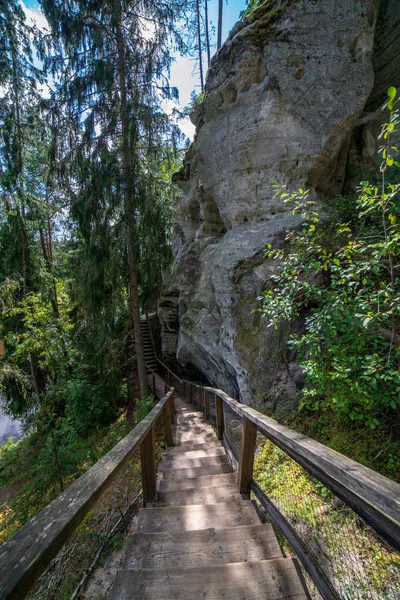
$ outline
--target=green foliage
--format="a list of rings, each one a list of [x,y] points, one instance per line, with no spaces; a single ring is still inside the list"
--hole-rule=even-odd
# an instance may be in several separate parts
[[[43,414],[41,414],[39,427],[33,430],[17,443],[8,442],[0,447],[0,487],[15,486],[19,488],[18,494],[10,501],[8,513],[0,512],[0,543],[10,536],[13,532],[25,523],[59,494],[66,487],[102,457],[130,432],[132,427],[122,417],[110,425],[84,436],[75,428],[76,420],[71,418],[59,418],[54,426],[49,430],[44,427]]]
[[[152,409],[154,405],[154,396],[152,395],[144,400],[137,400],[136,406],[135,419],[136,423],[138,423],[146,417]]]
[[[21,486],[18,495],[14,497],[10,503],[10,511],[3,526],[2,536],[7,537],[13,530],[24,524],[61,492],[71,476],[76,477],[83,473],[86,465],[90,467],[93,462],[93,454],[87,442],[76,433],[66,422],[62,422],[60,427],[46,434],[32,433],[28,435],[16,444],[8,443],[0,447],[0,486],[16,485]]]
[[[262,11],[271,9],[271,7],[275,4],[276,0],[247,0],[246,5],[247,3],[247,7],[243,14],[244,16],[250,15],[259,9],[263,10]]]
[[[266,290],[260,298],[263,302],[262,313],[271,326],[277,327],[281,321],[295,321],[302,313],[305,317],[304,332],[291,335],[289,345],[298,351],[300,362],[306,376],[306,385],[303,392],[302,407],[319,411],[330,409],[337,411],[348,421],[357,421],[373,429],[385,415],[395,414],[400,404],[400,292],[399,287],[400,223],[398,219],[400,206],[400,184],[388,182],[387,175],[390,168],[400,166],[396,157],[398,150],[391,144],[391,136],[395,131],[399,121],[395,89],[388,91],[390,119],[382,128],[383,145],[380,149],[382,182],[380,186],[362,182],[352,215],[347,210],[348,221],[338,220],[332,225],[320,219],[318,208],[306,189],[291,193],[276,183],[276,194],[284,201],[294,205],[293,214],[298,214],[302,222],[298,229],[287,233],[285,248],[276,250],[267,247],[266,257],[280,262],[272,279],[272,289]]]

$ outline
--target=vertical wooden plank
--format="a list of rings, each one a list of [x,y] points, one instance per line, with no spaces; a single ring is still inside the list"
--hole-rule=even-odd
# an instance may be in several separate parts
[[[167,382],[169,386],[170,384],[170,372],[168,369],[167,374]]]
[[[217,436],[219,440],[223,440],[224,426],[224,422],[223,403],[222,399],[215,392],[216,421],[216,426]]]
[[[239,492],[247,497],[250,497],[250,484],[252,480],[256,443],[256,438],[257,430],[254,424],[250,420],[243,416],[242,423],[242,432],[241,449],[238,474],[238,484]]]
[[[203,388],[200,386],[198,386],[198,410],[201,411],[202,411],[203,407]]]
[[[156,472],[155,449],[155,442],[154,427],[152,427],[148,434],[141,444],[141,469],[142,477],[143,495],[144,507],[147,503],[156,501]]]
[[[167,395],[168,391],[168,387],[166,384],[164,390],[165,391],[165,395]]]
[[[191,383],[189,383],[189,399],[192,404],[193,402],[193,387]]]
[[[170,404],[171,420],[172,424],[175,424],[176,420],[175,407],[175,392],[171,395],[170,400]]]
[[[153,391],[155,395],[156,390],[155,379],[155,375],[153,372],[152,380],[153,386]]]
[[[164,411],[165,436],[166,446],[170,447],[174,446],[173,434],[172,429],[171,406],[171,399],[165,404]]]
[[[210,404],[209,391],[205,389],[204,390],[204,410],[205,420],[209,420],[210,418]]]
[[[183,382],[183,391],[182,395],[184,400],[186,399],[186,383],[184,379]]]

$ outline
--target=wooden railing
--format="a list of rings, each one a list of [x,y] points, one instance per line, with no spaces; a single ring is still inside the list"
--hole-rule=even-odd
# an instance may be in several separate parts
[[[146,318],[148,323],[150,334],[151,341],[154,353],[158,366],[160,367],[168,386],[173,385],[177,393],[182,394],[183,388],[183,380],[173,372],[173,370],[166,365],[157,355],[151,323],[151,319],[147,313]]]
[[[115,479],[136,451],[140,447],[143,497],[144,504],[156,500],[156,469],[154,428],[159,418],[164,416],[166,446],[173,446],[172,424],[174,408],[174,390],[172,387],[151,411],[130,433],[99,461],[30,521],[8,541],[0,547],[0,600],[20,600],[24,598],[33,584],[105,491]]]
[[[331,491],[348,507],[356,513],[396,550],[400,550],[400,485],[391,480],[310,438],[284,426],[248,406],[239,403],[221,390],[183,380],[183,397],[195,404],[199,410],[203,410],[206,419],[210,419],[210,397],[215,398],[214,421],[217,437],[224,442],[230,455],[238,470],[238,486],[240,493],[249,498],[252,491],[266,511],[270,519],[277,524],[305,567],[324,600],[337,600],[341,598],[327,575],[313,559],[304,543],[289,522],[279,511],[253,479],[253,470],[255,457],[257,432],[270,441]],[[241,422],[241,435],[240,456],[235,459],[224,431],[224,414],[226,410],[232,411]]]

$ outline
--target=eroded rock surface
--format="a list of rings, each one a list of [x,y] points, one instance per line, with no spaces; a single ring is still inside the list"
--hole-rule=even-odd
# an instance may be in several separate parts
[[[379,0],[277,0],[258,12],[257,19],[238,24],[213,61],[208,74],[205,99],[195,112],[197,129],[196,138],[187,155],[183,169],[175,178],[182,192],[176,212],[174,251],[175,269],[161,302],[164,331],[164,350],[168,356],[176,355],[181,364],[192,363],[204,373],[211,383],[255,406],[265,403],[271,410],[289,408],[302,384],[301,374],[294,360],[285,352],[286,330],[273,331],[259,318],[257,297],[267,285],[275,264],[263,258],[266,243],[276,245],[282,242],[286,230],[297,223],[287,206],[274,196],[272,183],[276,180],[293,188],[308,187],[314,197],[323,200],[343,190],[351,135],[373,89],[374,77],[372,59]]]

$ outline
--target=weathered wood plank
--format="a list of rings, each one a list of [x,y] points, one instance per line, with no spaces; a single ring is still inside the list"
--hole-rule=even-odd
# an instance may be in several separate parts
[[[211,567],[188,568],[174,567],[163,569],[141,571],[142,577],[138,577],[137,570],[123,570],[118,573],[112,595],[112,600],[191,600],[201,598],[239,600],[307,600],[308,596],[298,572],[295,559],[283,558],[264,561],[236,563]]]
[[[167,447],[173,447],[174,443],[172,427],[172,420],[171,401],[170,397],[170,401],[165,404],[164,409],[164,415],[165,435],[165,439]]]
[[[198,386],[198,410],[201,411],[202,411],[203,407],[203,388],[200,386]]]
[[[217,435],[218,439],[223,440],[224,428],[223,402],[221,397],[217,394],[215,395],[216,415],[216,427]]]
[[[207,422],[210,418],[210,403],[209,390],[205,388],[204,389],[204,417]]]
[[[173,392],[170,397],[170,401],[169,402],[170,406],[171,422],[173,424],[177,423],[176,422],[176,418],[175,399],[175,392]]]
[[[141,445],[141,468],[142,476],[143,496],[144,506],[151,502],[155,502],[157,497],[156,482],[157,477],[155,455],[155,442],[154,427],[153,425]]]
[[[161,413],[173,390],[171,390],[153,409],[141,423],[88,471],[41,511],[8,541],[0,547],[0,600],[20,600],[25,596],[36,579],[44,570],[101,495],[118,475],[127,462],[138,448]]]
[[[244,501],[239,497],[237,500],[219,504],[203,506],[195,505],[176,507],[148,508],[140,510],[137,525],[137,533],[153,533],[171,531],[185,531],[206,529],[210,528],[223,529],[244,525],[261,525],[257,514],[251,501]]]
[[[287,540],[294,550],[297,556],[303,564],[311,578],[317,587],[323,599],[324,600],[341,600],[330,580],[329,575],[324,572],[318,562],[313,560],[313,555],[309,553],[307,548],[304,543],[290,524],[274,505],[265,495],[257,484],[253,482],[251,485],[252,490],[266,511],[273,522],[277,524]]]
[[[167,568],[179,566],[187,568],[194,567],[213,566],[241,562],[253,562],[282,557],[282,553],[276,537],[270,524],[259,525],[239,526],[231,529],[217,530],[212,528],[203,530],[178,532],[170,532],[150,534],[142,533],[129,536],[126,549],[123,569],[154,569]]]
[[[257,429],[253,422],[244,416],[242,419],[242,429],[241,450],[239,463],[238,480],[238,484],[239,492],[250,498],[250,483],[252,479],[256,444]]]
[[[222,391],[218,389],[217,394],[237,415],[247,418],[255,424],[258,430],[279,447],[336,494],[396,548],[400,550],[400,485],[393,481],[339,453],[305,436],[282,425],[270,418],[247,406],[238,403]]]
[[[231,472],[226,474],[212,475],[207,474],[196,478],[180,479],[160,479],[158,482],[158,491],[178,491],[188,489],[201,489],[205,487],[220,487],[226,485],[237,485],[237,478],[236,473]]]

